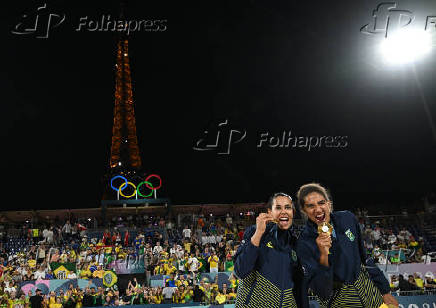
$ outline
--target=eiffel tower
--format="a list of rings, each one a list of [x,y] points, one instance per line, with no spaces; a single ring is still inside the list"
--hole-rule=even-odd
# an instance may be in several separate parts
[[[117,171],[126,170],[139,170],[142,165],[138,144],[136,132],[136,123],[134,109],[131,78],[128,49],[128,39],[121,37],[118,42],[116,66],[115,100],[113,124],[110,163],[110,168]]]
[[[107,206],[132,205],[144,205],[148,206],[149,203],[165,205],[166,208],[170,203],[170,199],[166,198],[157,198],[157,191],[162,187],[162,181],[159,175],[151,174],[146,175],[142,168],[142,164],[136,130],[136,122],[134,108],[127,36],[124,32],[120,31],[117,42],[115,88],[115,95],[112,133],[110,157],[107,172],[102,178],[102,214],[103,222],[105,219]],[[120,20],[124,20],[124,10],[125,4],[123,0],[121,2],[121,9]]]
[[[112,177],[119,175],[124,176],[130,180],[136,178],[140,179],[142,174],[141,168],[142,164],[136,131],[136,122],[134,108],[130,66],[129,62],[128,41],[127,36],[120,34],[118,40],[117,45],[116,62],[115,66],[116,70],[115,81],[115,96],[111,145],[110,156],[108,170],[103,178],[103,191],[102,200],[112,200],[116,199],[117,194],[110,184]]]

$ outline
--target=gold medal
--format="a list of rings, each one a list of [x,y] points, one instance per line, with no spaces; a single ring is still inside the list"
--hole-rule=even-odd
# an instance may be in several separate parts
[[[330,224],[326,222],[324,222],[318,225],[318,234],[324,233],[328,233],[328,235],[332,234],[333,228],[334,227]]]
[[[333,226],[330,224],[326,222],[324,222],[318,225],[318,227],[317,232],[318,230],[318,234],[324,233],[329,235],[330,236],[332,234],[333,230]],[[328,251],[328,254],[330,254],[330,251]]]

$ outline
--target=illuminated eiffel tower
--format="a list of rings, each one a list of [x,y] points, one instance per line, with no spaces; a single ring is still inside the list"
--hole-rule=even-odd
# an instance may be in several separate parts
[[[120,31],[117,42],[115,88],[115,96],[111,145],[109,162],[107,171],[102,180],[102,210],[103,220],[105,220],[105,213],[108,205],[148,205],[149,203],[166,205],[170,203],[170,200],[166,198],[157,199],[157,191],[162,187],[162,181],[159,175],[155,174],[150,174],[146,175],[142,169],[142,165],[136,129],[136,123],[132,90],[132,86],[127,35],[124,32]],[[120,20],[124,20],[124,8],[125,4],[122,0],[121,9]]]
[[[125,170],[139,170],[142,165],[139,150],[136,132],[136,123],[134,109],[131,78],[128,49],[128,39],[120,37],[118,44],[116,67],[115,102],[111,149],[110,164],[110,168],[118,171]]]
[[[142,164],[136,131],[136,123],[133,98],[131,77],[128,48],[128,40],[124,34],[118,37],[116,58],[115,95],[112,134],[109,164],[108,170],[102,180],[103,191],[102,200],[112,200],[116,199],[117,194],[111,186],[111,178],[122,175],[130,180],[136,177],[141,178],[141,170]]]

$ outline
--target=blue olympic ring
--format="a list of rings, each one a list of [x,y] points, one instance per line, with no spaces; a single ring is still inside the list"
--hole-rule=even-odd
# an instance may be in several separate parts
[[[122,192],[128,185],[128,181],[125,177],[118,175],[116,176],[114,176],[111,180],[110,184],[112,189],[117,192],[121,189]],[[118,178],[123,179],[125,181],[125,185],[120,185],[124,187],[120,188],[115,188],[113,185],[113,181]]]

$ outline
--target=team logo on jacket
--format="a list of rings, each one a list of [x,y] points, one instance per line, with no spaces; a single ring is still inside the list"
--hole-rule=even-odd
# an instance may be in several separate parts
[[[274,248],[271,241],[267,243],[266,246],[270,248]]]
[[[297,255],[294,249],[293,251],[292,249],[291,254],[292,259],[295,263],[297,260]]]
[[[304,265],[302,265],[302,267],[303,275],[306,276],[308,275],[308,273]]]
[[[352,233],[350,229],[347,229],[345,233],[350,240],[350,241],[354,241],[355,237],[353,233]]]

